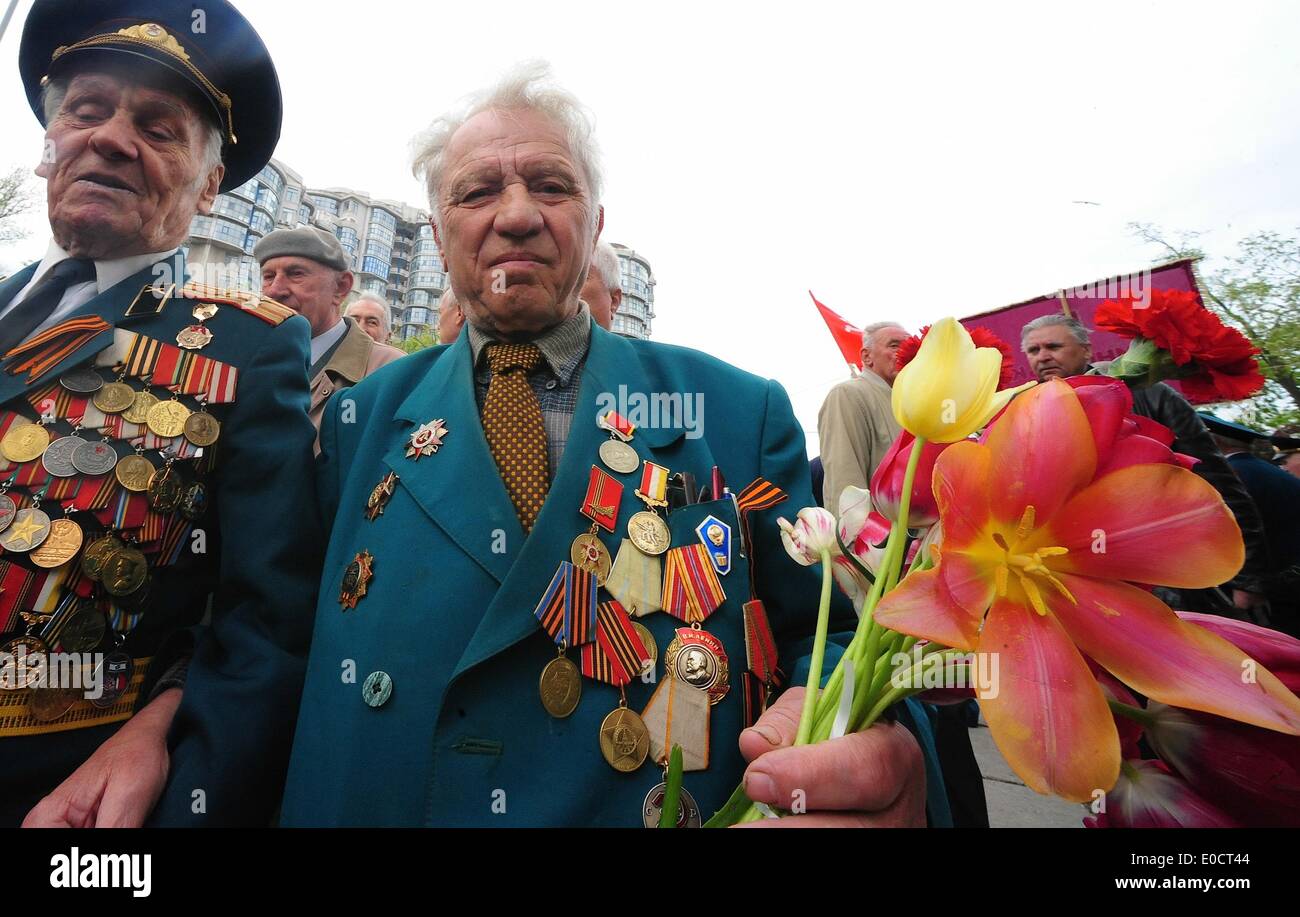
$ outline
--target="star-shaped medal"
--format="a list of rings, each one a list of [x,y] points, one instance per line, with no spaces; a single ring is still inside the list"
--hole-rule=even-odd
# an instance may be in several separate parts
[[[373,489],[367,501],[366,516],[368,520],[373,521],[380,515],[382,515],[389,499],[392,497],[398,477],[394,472],[390,471]]]
[[[415,459],[436,453],[443,442],[443,437],[449,432],[442,419],[435,419],[423,424],[412,434],[406,450],[406,457]]]

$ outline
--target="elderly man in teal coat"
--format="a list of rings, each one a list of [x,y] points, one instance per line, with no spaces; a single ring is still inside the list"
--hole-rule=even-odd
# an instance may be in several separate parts
[[[668,748],[682,746],[686,768],[680,823],[696,823],[720,807],[743,776],[751,798],[799,814],[766,824],[924,825],[926,776],[918,741],[896,724],[814,747],[792,748],[801,692],[795,689],[761,709],[776,663],[792,672],[811,644],[818,580],[784,553],[770,504],[784,491],[793,510],[811,503],[804,440],[783,389],[694,350],[620,338],[596,326],[579,295],[603,220],[600,174],[588,119],[572,97],[548,84],[544,71],[524,70],[432,125],[417,159],[434,211],[433,228],[468,324],[455,342],[398,361],[330,400],[322,428],[318,480],[324,518],[333,520],[282,817],[285,825],[520,826],[637,826],[656,820]],[[698,495],[683,473],[710,487]]]

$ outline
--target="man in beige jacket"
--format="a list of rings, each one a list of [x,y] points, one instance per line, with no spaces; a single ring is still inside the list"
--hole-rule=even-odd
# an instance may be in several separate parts
[[[275,230],[263,238],[253,250],[261,268],[262,293],[301,314],[310,322],[312,330],[310,371],[311,393],[310,417],[318,429],[325,404],[334,391],[354,384],[380,367],[405,355],[403,351],[374,341],[354,320],[340,316],[340,305],[353,287],[354,279],[342,246],[333,234],[315,227]]]
[[[885,321],[869,325],[863,330],[862,351],[863,373],[831,388],[819,412],[818,427],[822,463],[824,468],[823,505],[837,515],[841,492],[849,485],[867,489],[872,475],[901,429],[894,418],[891,406],[892,386],[897,370],[895,361],[897,349],[908,336],[908,332],[895,322]]]

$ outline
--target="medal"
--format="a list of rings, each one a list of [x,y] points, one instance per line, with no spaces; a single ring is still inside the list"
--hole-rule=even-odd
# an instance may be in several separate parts
[[[69,688],[46,687],[33,689],[27,699],[27,708],[32,718],[43,723],[51,723],[60,719],[73,707],[79,696],[76,689]]]
[[[625,696],[617,708],[609,713],[602,722],[599,733],[599,744],[603,756],[610,766],[621,773],[629,773],[638,769],[645,760],[649,751],[649,732],[640,715],[626,707]]]
[[[127,490],[138,493],[147,491],[155,471],[154,465],[138,450],[135,454],[126,456],[120,459],[115,466],[114,473],[117,480]]]
[[[203,323],[214,316],[218,310],[218,306],[214,303],[199,303],[192,310],[192,316],[197,320],[197,324],[186,326],[176,335],[176,341],[179,346],[187,350],[198,350],[203,348],[212,340],[213,334]]]
[[[67,478],[77,474],[77,470],[74,465],[72,459],[75,452],[85,441],[75,435],[68,435],[52,441],[42,455],[42,464],[52,477]]]
[[[684,771],[706,770],[709,762],[709,732],[711,709],[708,693],[675,678],[665,678],[659,684],[642,714],[642,719],[649,732],[650,757],[658,764],[666,764],[673,745],[679,745],[682,750]]]
[[[82,441],[78,446],[72,457],[72,463],[76,470],[84,475],[93,476],[103,475],[112,470],[118,462],[118,456],[113,447],[105,440],[99,441]]]
[[[658,656],[657,642],[649,629],[641,623],[633,621],[632,626],[640,639],[645,649],[647,659],[642,671],[637,674],[644,675],[655,668]]]
[[[608,431],[611,439],[601,444],[598,451],[601,461],[612,470],[621,474],[628,474],[634,472],[640,464],[640,459],[635,450],[627,444],[632,438],[636,428],[615,412],[611,410],[597,418],[597,426]]]
[[[571,544],[571,561],[574,565],[595,577],[597,585],[605,585],[609,575],[611,566],[611,559],[608,551],[600,540],[596,532],[596,527],[593,523],[591,531],[578,536]]]
[[[39,637],[24,635],[9,640],[0,646],[0,658],[5,659],[6,665],[0,665],[0,690],[21,690],[31,687],[38,679],[46,664],[47,646]]]
[[[105,564],[114,551],[124,545],[115,534],[110,533],[101,536],[88,544],[82,554],[81,565],[83,571],[88,578],[97,582],[102,578]]]
[[[147,423],[150,410],[161,401],[147,390],[135,392],[132,405],[122,412],[122,416],[126,421],[136,424],[143,424]]]
[[[589,476],[589,484],[579,512],[608,531],[614,532],[623,488],[623,484],[596,466],[592,466]]]
[[[49,517],[43,512],[33,506],[18,511],[11,525],[0,534],[0,547],[15,553],[30,551],[41,544],[49,534],[51,523]]]
[[[366,595],[369,584],[373,577],[373,557],[367,549],[356,554],[345,570],[340,593],[339,600],[345,611],[349,609],[355,609],[358,601]]]
[[[150,506],[159,513],[171,513],[178,507],[184,495],[184,486],[179,474],[173,474],[172,468],[175,458],[168,458],[163,467],[152,472],[147,487],[148,498]]]
[[[81,548],[84,536],[80,526],[70,519],[63,518],[52,521],[47,536],[38,547],[32,550],[28,556],[34,565],[47,569],[51,569],[59,567],[71,560]]]
[[[557,647],[558,655],[543,668],[539,681],[539,693],[543,707],[552,717],[560,719],[568,717],[576,710],[581,696],[581,680],[577,667],[565,656],[563,647]]]
[[[13,520],[17,511],[16,505],[6,492],[0,492],[0,532],[7,528]]]
[[[174,398],[168,401],[159,401],[148,410],[147,417],[148,428],[159,437],[170,439],[181,435],[184,431],[187,419],[191,416],[192,412],[178,400]]]
[[[648,792],[643,804],[643,823],[646,828],[659,828],[667,789],[667,782],[660,782]],[[699,807],[689,792],[683,787],[679,790],[678,813],[675,828],[701,828],[702,822]]]
[[[185,420],[183,430],[184,438],[197,447],[206,447],[215,443],[219,437],[220,429],[220,423],[215,417],[204,410],[200,410],[190,414]]]
[[[665,667],[672,680],[677,680],[705,692],[711,705],[720,702],[729,690],[729,670],[728,659],[719,640],[704,630],[692,627],[683,627],[676,630],[676,635],[665,650]]]
[[[418,427],[411,435],[406,451],[406,457],[417,461],[421,457],[436,453],[443,442],[443,438],[449,432],[442,419],[435,419]]]
[[[123,382],[120,377],[115,381],[104,385],[93,394],[92,402],[97,409],[106,414],[119,414],[131,407],[134,403],[136,392],[131,386]]]
[[[748,670],[762,683],[767,684],[774,680],[778,661],[777,648],[764,606],[761,600],[753,600],[743,604],[746,658]]]
[[[694,530],[700,542],[704,547],[715,570],[721,575],[729,573],[731,566],[731,527],[712,515],[708,515]]]
[[[370,521],[374,521],[378,516],[382,515],[387,504],[395,492],[395,485],[399,479],[395,472],[389,471],[374,488],[368,498],[365,512],[366,518]]]
[[[603,602],[598,605],[596,639],[582,647],[582,673],[586,676],[621,688],[644,671],[652,658],[637,629],[622,606],[615,602]]]
[[[101,664],[102,694],[91,701],[94,706],[103,709],[113,706],[128,688],[134,668],[134,662],[128,654],[118,651],[107,655]]]
[[[201,517],[206,510],[208,502],[207,486],[201,481],[194,481],[184,491],[178,509],[181,515],[188,521],[195,521]]]
[[[0,452],[8,461],[20,464],[34,460],[42,455],[51,440],[45,426],[38,423],[25,422],[11,427],[0,441]]]
[[[568,717],[576,708],[581,694],[581,679],[577,666],[565,656],[568,646],[581,646],[595,639],[597,626],[597,585],[594,576],[569,562],[561,562],[551,582],[534,610],[534,614],[544,630],[557,645],[557,658],[550,661],[543,670],[539,683],[541,702],[549,714],[558,718]]]
[[[145,585],[148,572],[148,562],[144,554],[134,547],[118,541],[111,548],[103,559],[100,575],[100,580],[108,593],[116,598],[121,599],[130,596]]]
[[[688,624],[697,624],[703,621],[725,601],[726,596],[705,548],[698,543],[672,549],[664,558],[663,602],[664,610]]]
[[[667,507],[667,502],[665,498],[669,469],[646,460],[642,476],[641,486],[634,491],[635,495],[646,503],[648,508],[633,515],[628,524],[628,535],[635,546],[645,554],[659,555],[667,551],[671,541],[671,534],[665,521],[654,511],[654,507]]]
[[[643,553],[626,537],[622,542],[604,587],[635,617],[642,617],[661,610],[662,580],[662,562],[659,557]]]
[[[76,610],[60,632],[59,641],[66,651],[80,653],[89,653],[98,646],[107,632],[107,624],[104,614],[92,605],[84,604]]]
[[[97,371],[89,366],[69,371],[59,378],[60,385],[67,390],[79,394],[92,394],[104,386],[104,380]]]

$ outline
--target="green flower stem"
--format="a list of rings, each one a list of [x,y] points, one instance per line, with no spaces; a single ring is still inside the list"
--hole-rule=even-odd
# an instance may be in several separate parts
[[[677,813],[679,806],[682,783],[683,765],[683,758],[681,748],[675,743],[672,747],[667,775],[664,799],[659,828],[675,828],[677,824]]]
[[[1156,723],[1155,717],[1144,709],[1113,700],[1108,699],[1108,704],[1112,712],[1119,714],[1148,728],[1153,727]]]
[[[895,688],[882,696],[871,708],[861,723],[855,724],[851,716],[850,727],[852,731],[861,731],[870,727],[886,709],[895,703],[924,690],[924,688],[916,687],[915,683],[927,658],[937,652],[949,658],[955,658],[964,654],[961,650],[944,649],[924,653],[921,661],[913,665],[905,677],[900,679],[913,686]]]
[[[821,551],[821,560],[823,577],[816,629],[807,685],[801,716],[794,744],[796,747],[807,744],[812,733],[820,689],[829,619],[829,611],[832,582],[831,558],[829,550]]]
[[[916,473],[926,440],[918,435],[912,445],[904,477],[903,488],[899,503],[897,527],[901,527],[902,541],[905,545],[912,493]],[[887,579],[885,590],[886,592],[897,584],[901,574],[901,562],[904,557],[900,556],[894,564],[886,567],[885,572]]]

